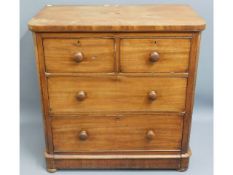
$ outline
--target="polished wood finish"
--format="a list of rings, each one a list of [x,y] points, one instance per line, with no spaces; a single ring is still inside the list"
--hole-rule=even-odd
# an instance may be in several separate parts
[[[84,56],[82,52],[78,52],[74,54],[74,60],[79,63],[79,62],[83,61],[84,57]]]
[[[186,100],[186,112],[184,120],[183,136],[182,143],[182,151],[183,153],[188,151],[189,147],[189,141],[191,128],[192,114],[194,102],[195,94],[195,90],[196,78],[198,62],[199,54],[200,37],[201,37],[200,33],[194,33],[193,36],[191,49],[189,71],[190,73],[188,78],[186,95],[187,99]]]
[[[77,38],[90,38],[90,36],[94,38],[113,38],[117,39],[122,38],[150,38],[159,37],[179,38],[187,38],[191,39],[193,35],[193,32],[186,32],[182,31],[172,32],[145,32],[147,33],[141,32],[115,32],[113,33],[109,31],[110,32],[65,32],[67,33],[61,32],[55,32],[51,33],[51,32],[40,33],[41,37],[45,39],[46,38],[55,39],[53,38],[61,39],[68,38],[72,39]]]
[[[146,136],[148,140],[152,140],[155,136],[155,134],[153,130],[148,130]]]
[[[155,51],[151,52],[151,53],[149,58],[151,62],[155,62],[159,60],[160,56],[158,52]]]
[[[186,152],[188,153],[182,154],[172,154],[172,153],[164,155],[165,154],[153,154],[145,155],[145,151],[143,154],[134,153],[132,156],[129,152],[126,154],[120,154],[116,155],[112,154],[104,155],[93,154],[89,156],[87,155],[67,155],[53,154],[49,154],[45,153],[46,160],[53,160],[53,167],[59,167],[59,169],[73,169],[77,168],[82,169],[88,169],[86,168],[95,169],[95,168],[102,169],[117,169],[115,168],[122,169],[149,169],[175,169],[179,171],[184,171],[186,167],[182,167],[185,165],[179,163],[184,160],[185,164],[191,155],[190,151]]]
[[[45,58],[46,70],[48,72],[114,72],[114,52],[115,48],[113,39],[93,38],[80,38],[74,39],[68,38],[70,39],[44,39],[43,41]]]
[[[148,98],[152,101],[156,100],[157,96],[157,93],[154,91],[150,91],[148,95]]]
[[[175,158],[177,159],[161,159],[163,160],[157,159],[146,159],[142,160],[138,159],[119,159],[101,160],[87,159],[89,160],[82,159],[76,160],[78,159],[61,159],[59,160],[55,159],[54,162],[55,166],[60,168],[58,169],[178,169],[179,171],[179,164],[180,158]]]
[[[125,115],[121,116],[118,115],[105,117],[100,116],[90,117],[83,116],[69,117],[56,117],[52,122],[54,150],[56,152],[78,152],[89,151],[96,152],[100,151],[139,150],[180,150],[181,145],[183,117],[176,115],[171,115],[167,116],[161,115]],[[154,139],[152,139],[152,135],[154,135]]]
[[[189,144],[197,67],[201,32],[205,27],[205,22],[189,6],[183,5],[126,5],[122,6],[114,5],[106,6],[47,6],[35,17],[29,23],[29,27],[33,32],[36,59],[42,102],[46,148],[45,155],[48,172],[54,172],[58,169],[85,169],[89,168],[108,169],[175,169],[179,171],[187,170],[191,154]]]
[[[190,43],[191,43],[190,39],[185,38],[178,38],[180,39],[172,38],[164,38],[156,37],[153,39],[149,38],[143,39],[138,38],[128,39],[121,39],[121,68],[122,72],[187,72],[188,70],[189,59],[190,47]],[[156,61],[152,61],[152,59],[155,60]]]
[[[168,111],[172,112],[177,111],[184,111],[185,107],[186,91],[187,78],[172,78],[164,77],[166,78],[152,77],[132,77],[120,76],[82,77],[68,77],[64,76],[62,77],[56,76],[48,78],[48,85],[50,108],[50,113],[75,113],[93,111],[91,112],[106,111],[110,112],[114,111]],[[82,92],[84,90],[88,97],[81,101],[78,101],[76,96],[77,92]],[[153,94],[155,90],[156,94]]]
[[[106,152],[108,151],[102,152],[79,152],[75,154],[70,152],[68,153],[61,153],[49,154],[46,152],[44,153],[47,160],[56,159],[94,159],[98,160],[105,159],[171,159],[180,158],[185,159],[189,158],[192,154],[190,148],[187,153],[181,155],[179,151],[145,151],[147,150],[141,151],[137,151],[133,150],[129,151],[115,151]]]
[[[76,32],[80,31],[89,32],[94,32],[98,31],[104,32],[113,31],[122,32],[130,31],[128,32],[141,31],[145,32],[152,31],[199,31],[205,29],[205,23],[203,19],[196,14],[190,6],[186,5],[154,5],[151,4],[147,5],[110,5],[88,6],[47,6],[42,9],[29,23],[29,28],[34,31],[41,32]]]
[[[43,113],[44,129],[45,138],[46,146],[46,150],[47,152],[52,154],[53,152],[52,134],[51,129],[49,114],[49,103],[48,99],[47,82],[46,76],[45,74],[44,59],[43,45],[41,36],[37,34],[33,33],[33,37],[35,49],[36,64],[38,72],[38,78],[40,87],[41,103]]]
[[[87,131],[83,130],[84,131],[80,131],[79,135],[79,139],[84,141],[84,140],[88,139],[88,135]]]
[[[46,170],[50,173],[54,173],[58,170],[56,169],[51,169],[49,168]]]
[[[79,91],[77,94],[76,98],[80,101],[83,101],[87,96],[86,92],[84,91]]]

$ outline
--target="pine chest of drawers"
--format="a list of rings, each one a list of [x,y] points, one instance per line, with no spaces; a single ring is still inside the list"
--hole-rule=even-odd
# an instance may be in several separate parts
[[[48,171],[53,172],[57,169],[81,169],[85,168],[104,169],[129,168],[146,169],[166,169],[187,170],[190,155],[189,140],[194,94],[200,36],[201,31],[205,28],[205,22],[187,5],[152,5],[130,6],[106,5],[104,6],[47,6],[29,22],[29,27],[33,32],[39,79],[40,83],[45,128],[46,148],[45,155]]]

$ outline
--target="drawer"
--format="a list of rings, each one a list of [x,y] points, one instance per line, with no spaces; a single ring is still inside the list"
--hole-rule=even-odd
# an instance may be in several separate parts
[[[156,115],[144,115],[122,116],[92,116],[58,117],[54,117],[52,121],[52,130],[54,149],[55,152],[72,152],[91,151],[95,152],[104,151],[145,150],[172,150],[176,151],[181,149],[182,127],[183,120],[181,116],[169,114],[170,115]]]
[[[190,45],[191,39],[171,38],[156,38],[154,39],[122,39],[121,42],[120,52],[121,60],[121,71],[124,72],[187,72],[188,70],[189,59]]]
[[[45,59],[46,69],[47,72],[105,72],[114,72],[114,58],[115,52],[114,39],[84,38],[78,39],[44,39],[43,42]]]
[[[50,113],[64,113],[87,112],[103,111],[107,112],[112,111],[184,111],[186,92],[186,85],[187,79],[185,78],[154,77],[114,76],[98,76],[94,77],[88,76],[77,77],[59,76],[52,76],[48,78],[48,85],[50,108]]]

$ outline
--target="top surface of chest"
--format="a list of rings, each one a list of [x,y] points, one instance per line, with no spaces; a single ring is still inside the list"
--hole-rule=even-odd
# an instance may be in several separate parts
[[[109,31],[107,32],[121,31],[125,32],[130,31],[141,31],[145,32],[152,31],[200,31],[205,28],[205,24],[204,20],[195,13],[192,8],[186,5],[115,5],[106,5],[102,6],[47,6],[38,13],[29,23],[29,28],[34,31],[41,32],[61,32],[74,31],[79,32],[83,31],[88,32],[99,31],[104,32]]]

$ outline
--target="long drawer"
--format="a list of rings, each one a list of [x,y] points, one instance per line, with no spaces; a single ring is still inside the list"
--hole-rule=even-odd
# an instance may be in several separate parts
[[[52,128],[54,149],[55,152],[74,152],[91,151],[95,152],[108,151],[123,151],[132,150],[136,151],[139,150],[143,151],[148,150],[159,150],[157,151],[166,150],[175,151],[180,150],[181,144],[183,119],[181,116],[173,114],[159,114],[155,115],[138,115],[116,116],[76,116],[72,117],[64,116],[54,117],[51,124]]]
[[[65,113],[88,112],[105,111],[103,112],[120,111],[172,111],[184,111],[186,95],[186,86],[187,80],[186,78],[156,77],[139,77],[131,76],[133,77],[119,76],[98,76],[94,77],[90,76],[82,76],[78,77],[72,76],[71,77],[65,76],[53,76],[48,78],[48,86],[50,109],[50,113]]]

